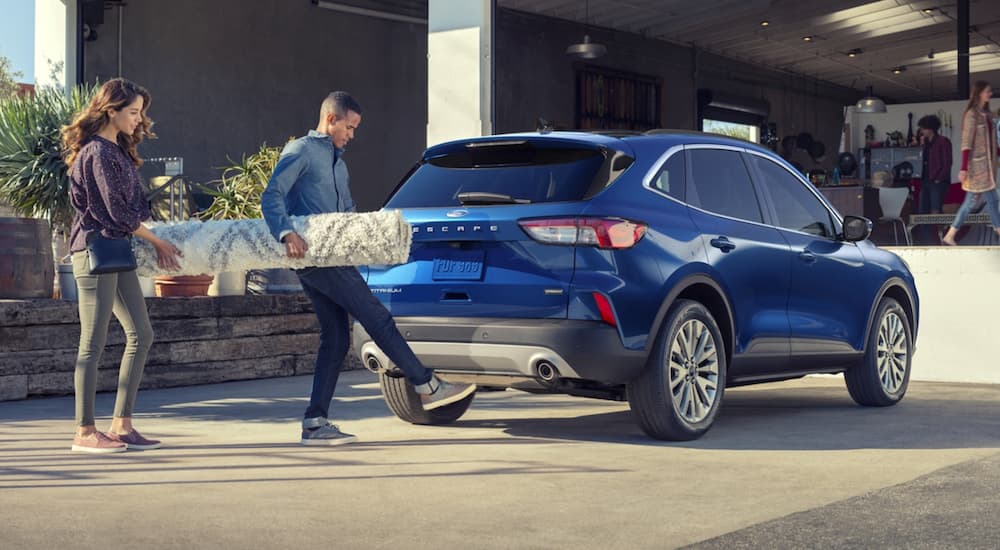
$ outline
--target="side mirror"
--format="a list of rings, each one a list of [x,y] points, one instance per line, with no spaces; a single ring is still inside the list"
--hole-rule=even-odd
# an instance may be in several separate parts
[[[868,218],[853,216],[845,216],[843,223],[843,240],[850,242],[864,241],[870,236],[873,228],[872,222]]]

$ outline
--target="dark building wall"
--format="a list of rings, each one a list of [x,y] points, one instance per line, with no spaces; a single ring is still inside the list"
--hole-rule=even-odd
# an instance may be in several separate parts
[[[777,123],[779,136],[808,132],[825,144],[828,152],[825,166],[832,167],[839,144],[844,106],[857,100],[861,94],[852,90],[714,55],[658,40],[602,29],[589,29],[590,38],[607,46],[608,54],[589,64],[656,77],[662,80],[662,125],[667,128],[694,129],[696,124],[696,95],[699,87],[768,102],[770,106],[770,121]],[[579,63],[564,54],[567,45],[582,41],[584,30],[579,24],[508,10],[498,10],[496,44],[496,126],[498,132],[533,130],[539,117],[551,121],[560,127],[573,128],[575,107],[574,66]]]
[[[539,117],[549,120],[561,128],[575,128],[575,66],[581,63],[565,55],[566,46],[583,40],[583,26],[570,22],[507,10],[498,10],[496,26],[496,127],[499,132],[533,130]],[[691,72],[691,51],[628,33],[591,29],[589,33],[594,40],[608,46],[608,55],[586,63],[656,77],[662,78],[663,123],[665,127],[692,128],[694,123],[694,87]]]
[[[427,27],[319,9],[307,0],[214,0],[207,2],[196,0],[131,0],[123,9],[122,75],[149,88],[153,96],[151,115],[159,138],[142,145],[143,156],[183,156],[186,175],[201,183],[217,178],[227,159],[254,152],[262,142],[278,145],[317,126],[319,105],[327,93],[338,88],[352,92],[364,107],[363,122],[347,155],[355,198],[362,210],[376,209],[425,147],[427,108]],[[89,81],[117,76],[117,8],[107,12],[97,40],[85,44],[85,79]]]
[[[151,112],[159,139],[143,144],[143,156],[184,156],[186,174],[196,182],[215,180],[227,159],[256,151],[261,143],[279,144],[316,126],[319,104],[328,91],[345,88],[355,94],[365,108],[363,123],[347,156],[355,198],[363,210],[376,209],[425,147],[427,116],[427,26],[364,17],[322,9],[305,0],[254,0],[173,1],[131,0],[123,9],[123,75],[148,87],[155,98]],[[592,64],[662,78],[662,116],[664,128],[695,128],[695,94],[700,87],[768,101],[781,136],[810,131],[833,152],[838,146],[843,105],[857,100],[857,92],[766,69],[627,33],[590,29],[592,38],[607,45],[610,53]],[[583,27],[569,22],[500,9],[496,20],[495,132],[533,130],[539,116],[564,127],[574,127],[574,61],[564,55],[565,46],[582,40]],[[104,79],[117,75],[117,9],[107,11],[97,40],[85,45],[85,80]]]

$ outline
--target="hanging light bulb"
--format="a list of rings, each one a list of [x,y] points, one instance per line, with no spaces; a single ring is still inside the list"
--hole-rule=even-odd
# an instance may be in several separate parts
[[[887,111],[886,106],[883,100],[873,95],[873,90],[872,86],[868,86],[866,90],[866,96],[858,101],[855,106],[858,112],[863,113],[886,113]]]
[[[582,43],[570,45],[566,50],[566,54],[572,56],[584,59],[592,59],[600,57],[607,53],[607,48],[602,44],[592,42],[589,35],[585,35]]]
[[[607,48],[602,44],[592,42],[589,34],[585,34],[584,38],[582,43],[573,44],[567,47],[566,52],[567,55],[583,59],[593,59],[601,57],[607,53]],[[585,28],[589,23],[589,0],[586,2]]]

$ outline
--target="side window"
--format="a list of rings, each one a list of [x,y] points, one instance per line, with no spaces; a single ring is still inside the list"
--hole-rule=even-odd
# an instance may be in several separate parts
[[[783,228],[828,238],[835,238],[836,234],[830,212],[814,194],[806,188],[804,183],[795,177],[784,168],[771,160],[754,155],[748,155],[755,163],[762,178],[761,185],[768,188],[777,218],[777,224]]]
[[[672,197],[681,201],[685,201],[685,156],[683,151],[679,151],[668,158],[657,174],[652,180],[650,185],[654,188]]]
[[[735,218],[759,223],[763,221],[760,206],[752,185],[749,174],[740,154],[735,151],[716,149],[689,149],[688,170],[687,203],[707,211]]]

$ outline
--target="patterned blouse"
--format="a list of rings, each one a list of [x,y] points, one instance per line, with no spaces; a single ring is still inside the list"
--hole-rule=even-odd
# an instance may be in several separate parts
[[[70,169],[69,175],[71,182],[70,196],[75,215],[70,237],[70,252],[78,252],[86,249],[88,236],[99,231],[103,236],[111,238],[124,238],[139,228],[141,222],[150,219],[151,213],[138,170],[129,155],[117,144],[98,136],[93,136],[83,145]]]

